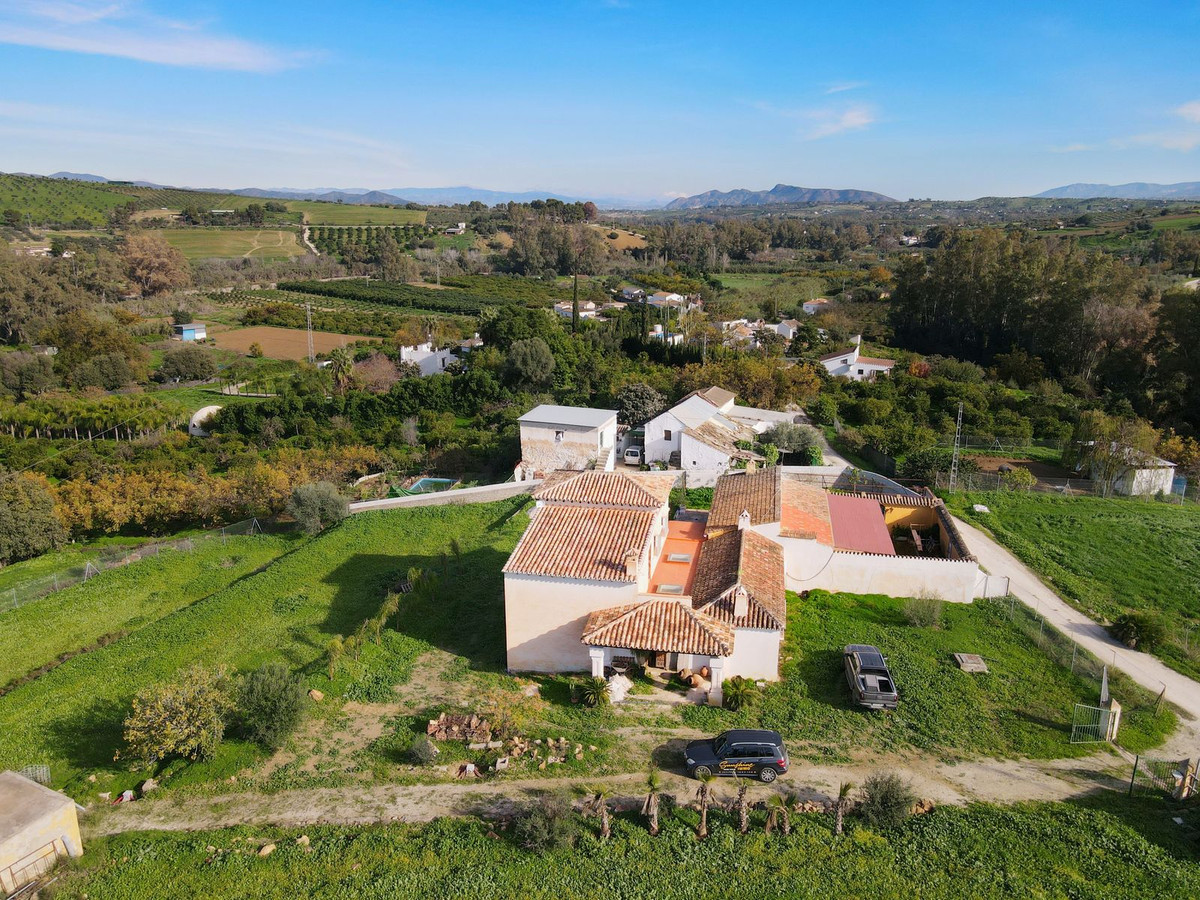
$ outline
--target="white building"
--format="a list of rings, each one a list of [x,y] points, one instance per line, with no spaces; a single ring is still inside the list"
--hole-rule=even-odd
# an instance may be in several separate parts
[[[596,304],[592,301],[581,301],[579,304],[579,317],[582,319],[589,319],[596,318],[599,312]],[[572,301],[562,301],[554,304],[554,309],[557,315],[568,320],[572,319],[573,315]]]
[[[658,291],[646,297],[645,302],[649,305],[656,308],[674,308],[684,306],[686,297],[677,293],[664,291]]]
[[[417,365],[422,376],[437,374],[444,371],[456,358],[450,348],[435,349],[430,341],[415,346],[400,348],[401,361],[413,363]]]
[[[50,789],[14,771],[0,772],[0,895],[8,897],[54,868],[60,858],[82,856],[83,850],[76,812],[83,811],[70,797]]]
[[[786,319],[774,325],[768,326],[772,330],[779,335],[789,341],[794,337],[800,325],[800,321],[793,319]]]
[[[645,299],[646,295],[645,291],[639,288],[633,287],[626,287],[621,290],[622,299],[626,301],[641,301]]]
[[[1116,466],[1108,486],[1112,493],[1125,496],[1154,496],[1158,494],[1168,495],[1172,493],[1177,464],[1145,452],[1126,447],[1123,454],[1124,460]],[[1092,478],[1097,478],[1099,474],[1094,465],[1090,474]],[[1115,443],[1112,451],[1117,452]]]
[[[513,671],[587,671],[602,677],[607,667],[633,663],[664,670],[708,669],[708,701],[720,704],[722,681],[731,676],[778,679],[779,650],[786,618],[782,552],[772,542],[746,529],[706,539],[702,522],[668,520],[668,499],[675,477],[657,473],[603,472],[562,472],[550,475],[533,495],[537,502],[531,523],[504,567],[507,665]]]
[[[684,397],[678,404],[645,423],[645,457],[647,462],[672,462],[672,455],[680,452],[682,433],[687,428],[696,428],[732,408],[736,399],[734,394],[717,387],[711,387],[703,391],[697,391]],[[737,428],[730,422],[731,428]]]
[[[815,298],[806,302],[802,306],[803,312],[810,316],[822,311],[827,308],[830,301],[826,298]]]
[[[889,375],[896,361],[888,359],[868,357],[861,355],[861,335],[856,335],[850,348],[826,354],[820,357],[820,361],[831,375],[835,377],[843,376],[855,381],[872,381],[879,375]]]
[[[519,418],[522,458],[516,469],[516,480],[530,480],[558,470],[599,469],[612,472],[615,462],[617,411],[541,404]]]

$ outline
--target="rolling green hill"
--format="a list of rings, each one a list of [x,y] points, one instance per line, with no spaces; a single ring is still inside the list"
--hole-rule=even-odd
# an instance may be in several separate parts
[[[22,223],[35,225],[54,224],[103,225],[110,210],[130,202],[132,197],[94,183],[16,175],[0,174],[0,212],[17,211]]]

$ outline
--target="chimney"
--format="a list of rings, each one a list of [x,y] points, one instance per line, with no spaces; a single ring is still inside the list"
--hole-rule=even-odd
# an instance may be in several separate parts
[[[745,509],[739,514],[737,526],[739,531],[743,531],[749,528],[751,524],[751,518],[748,510]]]
[[[739,585],[735,588],[734,595],[734,614],[735,618],[743,618],[748,615],[749,596],[747,591],[743,586]]]
[[[630,578],[637,579],[638,571],[639,552],[635,549],[630,549],[625,554],[623,560],[626,573]]]

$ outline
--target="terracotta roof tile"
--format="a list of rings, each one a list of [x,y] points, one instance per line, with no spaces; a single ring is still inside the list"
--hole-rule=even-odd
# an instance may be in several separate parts
[[[641,509],[657,509],[667,503],[675,479],[669,476],[618,471],[610,472],[591,470],[580,471],[560,470],[549,474],[540,486],[531,493],[534,499],[549,503],[562,503],[585,506],[627,507]]]
[[[534,512],[532,521],[503,568],[508,573],[606,581],[632,582],[637,579],[628,573],[624,561],[628,551],[636,551],[640,560],[646,554],[657,514],[653,511],[551,505],[539,508]]]
[[[739,517],[743,510],[749,511],[752,525],[780,521],[780,485],[781,469],[774,467],[749,472],[729,473],[718,478],[708,519],[709,532],[737,526]]]
[[[718,424],[712,419],[698,426],[685,428],[683,432],[696,440],[733,458],[763,460],[762,456],[750,450],[746,450],[737,446],[736,441],[741,440],[747,440],[751,437],[742,430],[733,431]]]
[[[886,367],[894,367],[896,361],[889,359],[860,356],[856,362]]]
[[[639,603],[598,610],[588,617],[581,640],[584,644],[625,649],[698,654],[712,656],[728,656],[733,652],[734,638],[731,627],[713,617],[691,608],[687,601],[655,598]]]
[[[782,630],[786,621],[786,599],[783,550],[773,541],[750,530],[735,530],[709,539],[702,547],[693,590],[693,606],[731,626]],[[735,592],[738,587],[744,588],[748,595],[747,615],[740,617],[735,616]]]
[[[828,495],[823,488],[803,482],[797,478],[789,477],[782,481],[781,524],[780,535],[786,537],[811,539],[832,547],[834,543],[832,523],[829,510]]]

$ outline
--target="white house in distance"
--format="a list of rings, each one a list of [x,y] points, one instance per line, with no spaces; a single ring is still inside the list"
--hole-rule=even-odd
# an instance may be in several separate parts
[[[592,472],[553,472],[533,494],[537,503],[529,526],[504,567],[507,665],[511,671],[589,671],[601,677],[607,668],[634,663],[667,670],[708,669],[708,702],[720,704],[722,680],[734,675],[762,679],[778,679],[779,648],[786,619],[782,553],[771,541],[745,529],[707,539],[701,522],[668,520],[668,498],[675,479],[670,473]]]
[[[430,341],[414,346],[400,348],[401,361],[413,363],[417,365],[422,376],[433,375],[444,371],[450,363],[456,360],[451,348],[435,349]]]
[[[861,346],[861,335],[857,335],[852,338],[852,346],[847,349],[822,355],[819,360],[833,377],[843,376],[855,381],[872,381],[879,375],[889,375],[895,364],[894,360],[862,356],[860,352]]]
[[[587,319],[596,318],[599,312],[596,304],[592,301],[581,301],[579,304],[579,315],[581,319]],[[570,320],[573,316],[572,301],[563,301],[554,304],[554,309],[556,314],[563,318]]]
[[[810,316],[822,311],[827,308],[830,301],[826,298],[815,298],[805,302],[802,306],[803,312]]]
[[[800,325],[799,321],[795,319],[786,319],[774,325],[767,326],[772,330],[779,335],[789,341],[794,337]]]
[[[515,471],[516,481],[538,479],[557,470],[573,470],[596,469],[612,471],[615,463],[617,418],[617,411],[541,404],[519,418],[522,458]]]
[[[1123,447],[1123,461],[1115,468],[1108,485],[1112,493],[1127,496],[1154,496],[1158,494],[1168,495],[1172,492],[1177,464],[1131,447]],[[1093,466],[1090,476],[1095,479],[1098,474]],[[1113,448],[1115,454],[1120,452],[1114,443]]]
[[[678,293],[663,291],[658,291],[645,298],[645,302],[649,305],[656,308],[674,308],[683,306],[686,298]]]
[[[626,287],[621,289],[621,296],[624,301],[641,301],[645,299],[646,295],[645,291],[639,288],[633,287]]]

